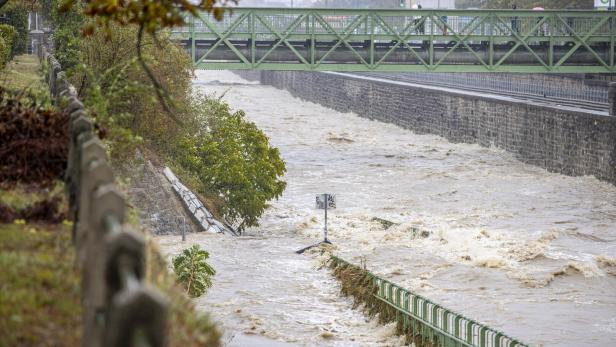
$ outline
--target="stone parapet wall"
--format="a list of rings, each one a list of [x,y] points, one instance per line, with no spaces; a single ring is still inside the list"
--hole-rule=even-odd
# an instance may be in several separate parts
[[[497,147],[514,154],[520,161],[542,167],[550,171],[573,176],[588,175],[616,184],[616,118],[599,112],[583,112],[570,109],[527,103],[507,98],[495,98],[475,93],[456,92],[439,88],[412,86],[402,83],[382,81],[333,73],[280,71],[237,71],[240,76],[289,91],[293,96],[344,112],[353,112],[362,117],[395,124],[419,134],[433,134],[442,136],[452,142],[475,143],[488,147]]]

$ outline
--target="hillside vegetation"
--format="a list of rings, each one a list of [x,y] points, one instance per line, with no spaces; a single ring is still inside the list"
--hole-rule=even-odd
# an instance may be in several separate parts
[[[154,35],[144,35],[137,25],[122,25],[112,20],[106,24],[109,30],[95,30],[81,37],[82,29],[91,27],[95,22],[84,14],[83,9],[77,3],[68,11],[59,11],[59,0],[53,0],[50,11],[56,29],[54,35],[56,55],[100,129],[99,133],[110,145],[111,159],[117,164],[131,163],[137,147],[153,153],[176,172],[193,190],[207,197],[224,219],[240,231],[248,227],[256,226],[269,201],[279,197],[287,186],[282,178],[287,169],[277,149],[270,146],[268,137],[251,122],[246,119],[243,112],[233,110],[222,100],[214,96],[194,93],[192,87],[192,63],[185,51],[169,38],[165,32],[159,32]]]

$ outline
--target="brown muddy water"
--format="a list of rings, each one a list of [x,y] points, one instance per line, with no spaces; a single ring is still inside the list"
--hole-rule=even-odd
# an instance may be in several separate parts
[[[227,71],[197,72],[196,90],[221,95],[235,109],[240,109],[270,136],[272,144],[279,147],[288,169],[286,193],[263,215],[260,227],[249,231],[249,237],[234,238],[222,235],[192,234],[184,245],[176,235],[157,238],[164,252],[170,256],[194,242],[211,252],[211,260],[218,273],[209,294],[197,300],[197,306],[211,313],[226,332],[230,346],[273,346],[273,340],[301,346],[400,346],[391,326],[379,326],[351,308],[351,301],[338,295],[339,286],[326,270],[319,270],[320,260],[316,255],[297,256],[293,251],[320,239],[322,231],[322,212],[314,209],[314,194],[323,192],[336,193],[338,208],[329,212],[330,238],[343,258],[355,262],[365,261],[370,270],[448,307],[535,346],[616,346],[616,187],[589,177],[567,177],[519,162],[502,150],[466,144],[452,144],[437,136],[418,135],[398,127],[341,113],[292,97],[288,92],[248,82]],[[428,237],[413,235],[412,226],[431,231]],[[374,217],[397,223],[386,230]]]

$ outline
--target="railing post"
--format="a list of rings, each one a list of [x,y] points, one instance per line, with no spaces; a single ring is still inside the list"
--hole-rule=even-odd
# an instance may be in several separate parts
[[[102,144],[97,138],[88,138],[83,134],[79,136],[80,156],[80,163],[78,181],[79,182],[76,201],[78,208],[76,212],[75,235],[75,242],[77,249],[77,259],[80,264],[84,263],[86,253],[89,250],[83,247],[87,243],[91,209],[91,201],[90,197],[92,193],[97,186],[103,184],[108,183],[113,181],[113,175],[110,167],[105,161],[106,152]]]
[[[49,82],[50,93],[52,98],[55,98],[57,93],[56,84],[56,80],[58,75],[61,71],[61,67],[59,63],[55,57],[51,56],[50,55],[49,64],[49,77],[48,84]]]
[[[69,115],[69,152],[66,176],[67,188],[69,203],[70,215],[75,222],[77,219],[78,203],[77,205],[78,192],[80,185],[81,151],[81,144],[79,143],[79,139],[85,137],[91,137],[92,124],[86,117],[84,110],[78,110]]]
[[[612,116],[616,116],[616,82],[613,82],[609,83],[608,95],[609,109],[609,114]]]

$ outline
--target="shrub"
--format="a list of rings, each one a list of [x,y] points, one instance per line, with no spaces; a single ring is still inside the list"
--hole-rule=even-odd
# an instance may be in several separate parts
[[[8,57],[10,53],[10,47],[2,37],[0,35],[0,68],[5,68],[8,61]]]
[[[2,38],[2,43],[0,46],[0,58],[3,67],[10,60],[11,50],[16,32],[12,26],[5,24],[0,24],[0,38]]]
[[[211,279],[215,274],[215,270],[206,262],[210,254],[206,251],[201,249],[196,244],[182,251],[182,253],[172,259],[172,261],[178,282],[182,284],[186,289],[186,293],[193,297],[198,297],[205,293],[212,285]]]
[[[34,100],[17,96],[0,88],[0,186],[9,187],[18,183],[48,186],[61,176],[65,169],[68,151],[68,117],[63,113],[56,112],[39,107]]]
[[[8,19],[8,24],[15,29],[15,35],[11,45],[10,56],[27,53],[26,52],[28,41],[28,8],[19,2],[10,2],[3,7],[1,13],[4,13]]]

